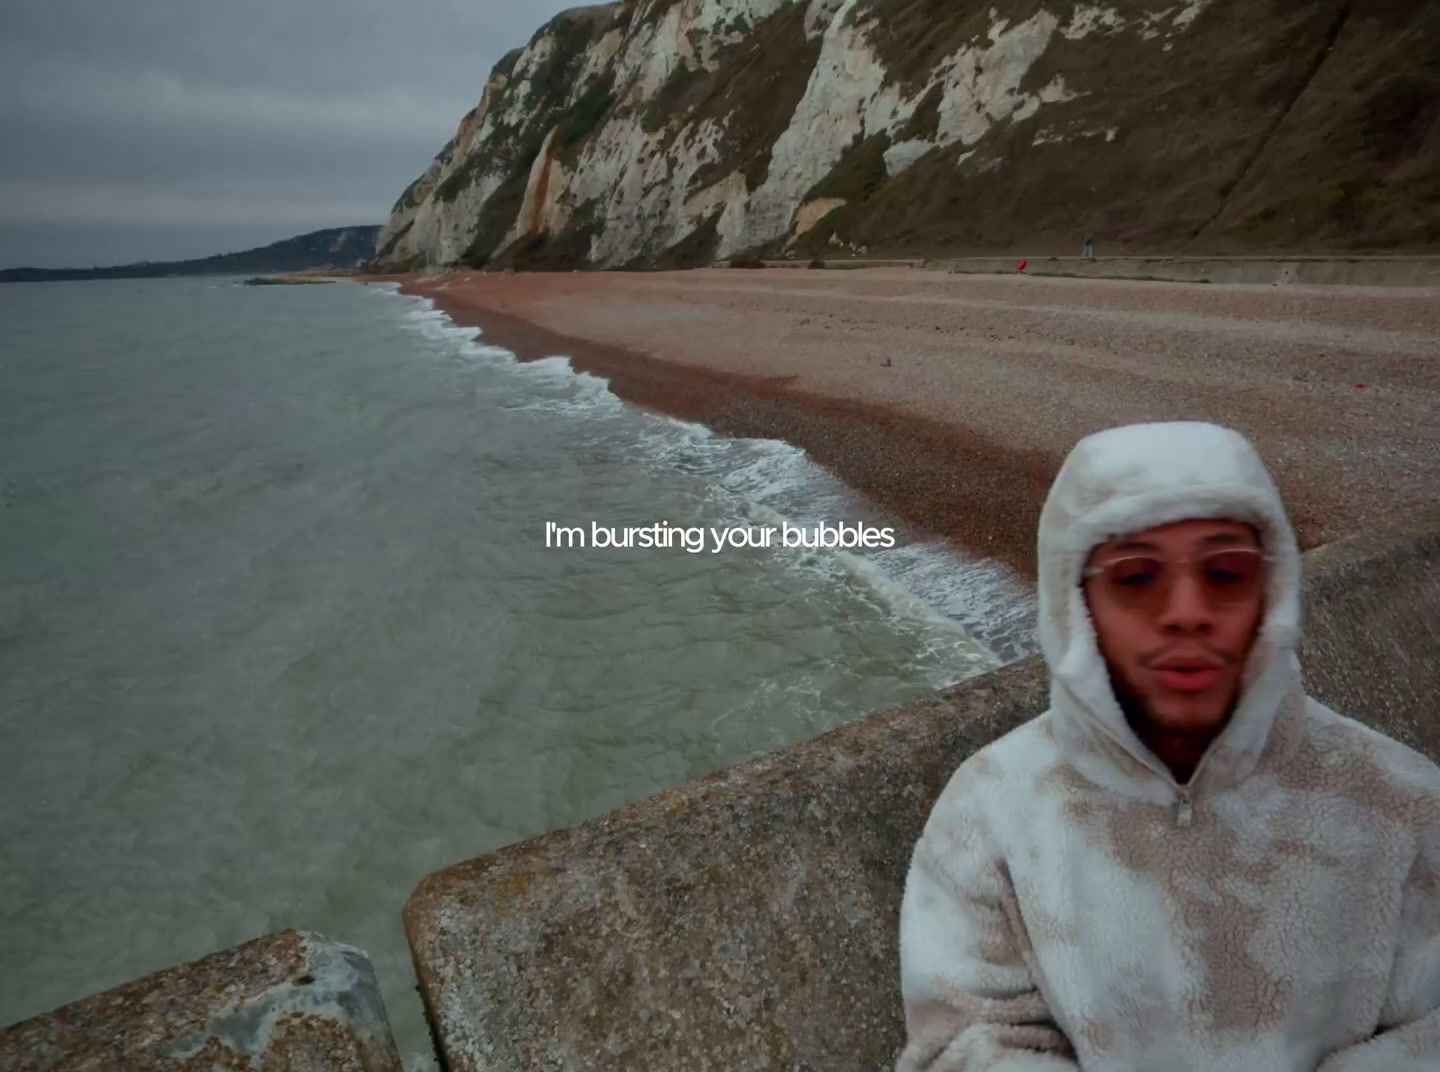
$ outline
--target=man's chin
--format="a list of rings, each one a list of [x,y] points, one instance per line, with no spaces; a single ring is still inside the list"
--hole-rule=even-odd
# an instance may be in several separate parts
[[[1151,681],[1146,689],[1117,689],[1116,694],[1129,722],[1143,738],[1155,733],[1181,737],[1212,737],[1224,727],[1233,708],[1235,686],[1231,680],[1200,693],[1166,689]]]
[[[1155,729],[1165,733],[1185,736],[1217,733],[1228,719],[1230,705],[1224,695],[1183,697],[1165,696],[1152,697],[1145,705],[1147,717]]]

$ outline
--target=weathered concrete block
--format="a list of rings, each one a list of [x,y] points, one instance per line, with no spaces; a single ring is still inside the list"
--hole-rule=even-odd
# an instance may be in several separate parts
[[[371,964],[363,952],[312,933],[287,930],[152,975],[0,1030],[0,1067],[9,1072],[186,1072],[190,1070],[283,1070],[287,1072],[400,1072],[401,1066]]]
[[[1362,538],[1320,546],[1306,555],[1305,636],[1302,653],[1307,689],[1320,700],[1440,760],[1440,583],[1440,510]]]
[[[580,827],[550,834],[444,870],[424,880],[406,905],[405,918],[421,985],[449,1070],[493,1069],[874,1069],[886,1063],[900,1043],[896,922],[909,853],[930,806],[954,767],[971,751],[1039,711],[1046,701],[1043,664],[1031,660],[991,674],[947,696],[872,717],[736,768],[715,773]]]
[[[1046,707],[1046,672],[1038,657],[985,676],[942,696],[866,719],[756,761],[684,785],[577,828],[558,831],[443,870],[422,881],[403,913],[424,998],[450,1072],[532,1069],[719,1070],[888,1070],[903,1040],[898,983],[898,913],[909,854],[943,782],[965,756]],[[1307,557],[1310,642],[1306,649],[1312,691],[1324,701],[1440,756],[1440,731],[1431,722],[1440,671],[1440,516],[1430,522],[1317,551]]]

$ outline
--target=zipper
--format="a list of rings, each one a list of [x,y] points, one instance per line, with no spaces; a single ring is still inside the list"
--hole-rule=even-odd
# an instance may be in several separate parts
[[[1179,827],[1190,827],[1193,816],[1193,804],[1190,787],[1186,786],[1180,789],[1176,807],[1176,822]]]
[[[1185,828],[1191,825],[1193,817],[1194,792],[1199,783],[1200,776],[1214,751],[1213,744],[1202,757],[1187,782],[1183,785],[1174,782],[1173,776],[1170,783],[1175,786],[1177,794],[1176,809],[1176,822],[1178,827]]]
[[[1198,783],[1201,775],[1215,751],[1214,741],[1200,759],[1186,784],[1180,785],[1169,770],[1161,763],[1151,764],[1142,757],[1136,757],[1155,774],[1171,786],[1176,791],[1175,820],[1178,827],[1187,828],[1192,824],[1193,818],[1194,788]],[[1098,728],[1109,737],[1112,742],[1127,752],[1130,751],[1126,743],[1122,740],[1102,722],[1097,722]]]

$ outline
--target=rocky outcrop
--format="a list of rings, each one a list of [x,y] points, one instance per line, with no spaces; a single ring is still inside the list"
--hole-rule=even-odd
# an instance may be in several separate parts
[[[457,264],[550,267],[676,266],[754,254],[823,254],[836,248],[891,256],[1073,247],[1085,230],[1099,234],[1106,248],[1210,252],[1435,247],[1440,234],[1440,7],[1415,0],[1361,6],[1347,0],[1149,0],[1117,6],[1058,0],[996,0],[986,7],[935,0],[626,0],[562,13],[497,65],[478,104],[424,174],[401,196],[380,238],[377,264],[389,269]]]

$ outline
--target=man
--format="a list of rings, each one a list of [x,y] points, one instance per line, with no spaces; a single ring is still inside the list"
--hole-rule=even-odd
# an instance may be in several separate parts
[[[979,1072],[1415,1072],[1440,1066],[1440,769],[1410,749],[1305,697],[1298,671],[1300,562],[1295,540],[1272,481],[1250,444],[1237,432],[1187,421],[1112,429],[1081,440],[1065,462],[1043,507],[1039,535],[1040,638],[1051,676],[1051,709],[964,761],[937,802],[914,853],[901,918],[902,987],[909,1038],[898,1069]]]
[[[1089,259],[1094,259],[1094,239],[1093,235],[1087,232],[1083,237],[1083,242],[1082,253],[1084,258]]]

